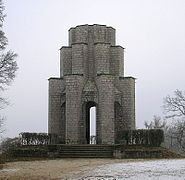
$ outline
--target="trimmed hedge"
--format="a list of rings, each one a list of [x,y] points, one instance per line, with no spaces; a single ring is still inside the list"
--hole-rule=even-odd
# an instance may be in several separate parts
[[[41,145],[54,144],[59,143],[59,137],[55,134],[39,133],[38,133],[23,132],[19,134],[20,138],[20,141],[21,145]]]
[[[146,145],[154,147],[159,147],[164,140],[164,133],[162,129],[148,129],[150,130],[144,129],[140,129],[136,130],[126,130],[118,132],[117,137],[116,139],[120,139],[115,143],[117,144],[134,145]]]
[[[164,140],[164,133],[162,129],[139,129],[135,130],[127,130],[121,131],[116,134],[116,144],[135,145],[149,145],[147,146],[157,147],[161,145],[161,144]],[[40,133],[36,133],[22,132],[24,133],[20,133],[20,144],[23,145],[41,145],[56,144],[60,144],[65,143],[60,140],[60,137],[55,134]]]

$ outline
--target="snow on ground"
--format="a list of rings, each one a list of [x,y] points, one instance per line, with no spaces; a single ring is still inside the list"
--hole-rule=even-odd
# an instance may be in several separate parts
[[[72,180],[134,180],[185,180],[185,159],[165,159],[161,160],[141,159],[101,159],[87,158],[83,159],[79,158],[70,158],[68,159],[42,160],[38,161],[26,161],[10,162],[5,164],[3,169],[0,172],[0,179],[37,179],[52,180],[50,179]]]
[[[174,159],[172,160],[157,160],[133,162],[121,163],[117,163],[106,165],[99,166],[94,169],[90,170],[89,168],[85,171],[77,173],[75,173],[70,179],[96,180],[123,180],[127,179],[132,180],[141,180],[145,178],[146,180],[150,179],[155,180],[185,180],[185,159]]]

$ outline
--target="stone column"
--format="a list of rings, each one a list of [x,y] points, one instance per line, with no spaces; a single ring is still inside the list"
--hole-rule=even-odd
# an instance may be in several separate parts
[[[79,143],[80,140],[79,123],[82,116],[81,113],[81,97],[83,85],[83,76],[79,75],[67,75],[69,76],[65,76],[66,86],[66,142],[69,143],[74,144]]]
[[[114,82],[114,77],[110,75],[101,75],[97,77],[97,81],[99,92],[99,96],[98,113],[99,119],[97,129],[98,127],[97,131],[98,137],[97,137],[99,145],[100,144],[114,144],[114,85],[113,80]]]

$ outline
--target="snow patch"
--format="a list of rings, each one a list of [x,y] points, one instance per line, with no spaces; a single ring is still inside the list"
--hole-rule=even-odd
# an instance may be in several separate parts
[[[137,180],[145,178],[146,179],[159,180],[185,180],[185,159],[174,159],[172,160],[151,160],[146,161],[136,162],[118,163],[100,166],[94,169],[93,168],[91,172],[83,172],[85,173],[80,172],[78,177],[76,174],[74,179],[77,179],[76,177],[79,179],[87,180],[122,180],[126,179],[133,180]]]

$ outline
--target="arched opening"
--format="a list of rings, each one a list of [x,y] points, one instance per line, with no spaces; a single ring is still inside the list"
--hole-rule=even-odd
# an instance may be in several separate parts
[[[94,106],[90,108],[90,144],[96,144],[96,106]]]
[[[86,140],[87,144],[96,144],[96,103],[92,101],[91,101],[87,103],[86,106]]]

